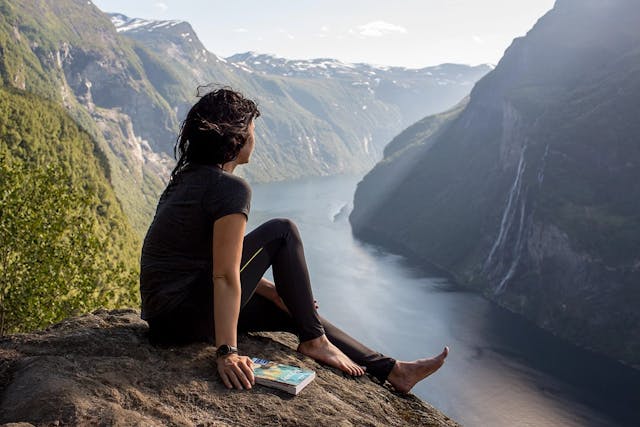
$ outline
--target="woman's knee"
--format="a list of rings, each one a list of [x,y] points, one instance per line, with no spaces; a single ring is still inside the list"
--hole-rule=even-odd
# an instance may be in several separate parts
[[[277,241],[301,240],[297,227],[294,222],[286,218],[274,218],[263,223],[246,235],[244,240],[245,248],[250,246],[258,248],[259,247],[268,246],[272,242]]]
[[[299,232],[297,227],[295,223],[291,220],[287,218],[276,218],[267,222],[265,225],[267,224],[275,229],[278,234],[282,236],[292,235],[299,238]]]

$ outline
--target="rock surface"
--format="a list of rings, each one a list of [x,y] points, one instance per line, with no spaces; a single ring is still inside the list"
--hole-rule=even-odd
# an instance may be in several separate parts
[[[296,338],[290,334],[276,333],[239,336],[239,345],[245,354],[266,358],[315,370],[318,377],[296,397],[267,387],[255,386],[251,391],[228,391],[219,380],[215,368],[215,354],[213,346],[202,344],[164,349],[154,347],[147,341],[147,325],[134,310],[101,311],[68,319],[43,331],[10,336],[0,341],[0,423],[30,423],[34,425],[70,424],[75,425],[206,425],[210,426],[261,425],[404,426],[408,425],[453,426],[459,425],[413,395],[399,395],[365,378],[351,379],[295,352]]]

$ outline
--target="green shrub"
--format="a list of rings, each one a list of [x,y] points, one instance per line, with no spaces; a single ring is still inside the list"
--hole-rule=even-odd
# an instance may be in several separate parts
[[[137,287],[139,240],[131,228],[114,193],[102,153],[88,134],[80,129],[63,109],[36,96],[0,86],[0,335],[41,328],[68,316],[102,307],[111,308],[140,305]]]
[[[111,307],[133,302],[135,296],[126,291],[135,281],[135,272],[127,270],[123,264],[113,265],[106,256],[108,242],[106,236],[99,237],[91,209],[96,203],[96,195],[72,187],[72,177],[59,166],[53,165],[35,169],[21,161],[11,162],[1,157],[0,172],[0,335],[40,328],[71,315],[102,307]]]

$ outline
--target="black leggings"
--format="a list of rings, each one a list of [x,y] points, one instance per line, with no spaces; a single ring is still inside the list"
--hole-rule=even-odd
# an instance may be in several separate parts
[[[241,265],[241,282],[242,292],[238,326],[238,332],[283,331],[296,333],[302,342],[326,334],[329,340],[356,363],[367,368],[367,372],[384,383],[396,361],[368,348],[320,316],[316,310],[301,239],[295,224],[286,219],[275,219],[262,224],[244,237]],[[171,312],[149,320],[151,339],[161,344],[179,344],[197,341],[214,342],[213,288],[210,279],[196,288],[183,303]],[[270,265],[272,266],[275,285],[280,296],[291,314],[286,313],[268,299],[254,293],[257,285]]]

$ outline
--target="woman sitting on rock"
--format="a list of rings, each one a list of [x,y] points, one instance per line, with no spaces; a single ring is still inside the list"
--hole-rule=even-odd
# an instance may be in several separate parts
[[[447,348],[436,357],[408,362],[398,361],[369,349],[320,316],[315,304],[300,235],[295,225],[288,219],[274,219],[263,224],[244,236],[250,207],[251,189],[243,179],[232,174],[237,165],[248,163],[254,146],[254,120],[261,114],[254,102],[227,88],[208,92],[192,107],[182,125],[176,148],[178,161],[167,187],[160,198],[155,216],[144,240],[141,261],[142,318],[149,322],[151,339],[158,344],[183,344],[199,341],[214,342],[217,347],[217,368],[223,382],[227,388],[249,389],[254,383],[250,357],[239,355],[237,347],[237,333],[255,331],[289,331],[298,335],[300,342],[297,351],[354,376],[362,376],[365,371],[383,383],[386,379],[399,392],[408,392],[415,384],[440,368],[449,352]],[[261,277],[271,265],[275,284]]]

